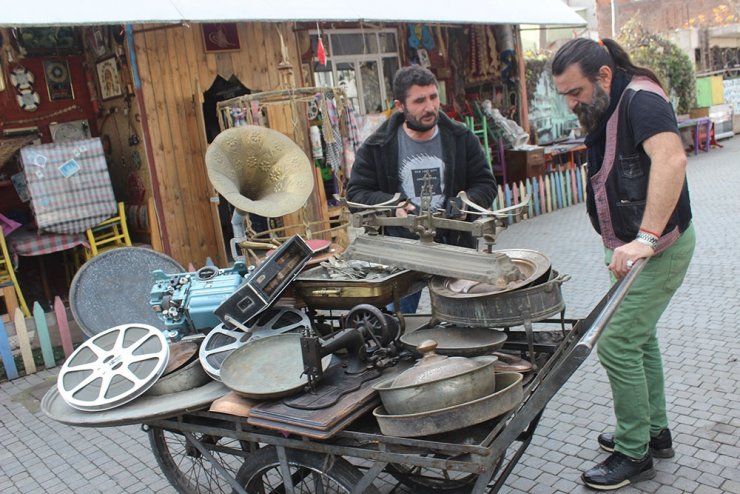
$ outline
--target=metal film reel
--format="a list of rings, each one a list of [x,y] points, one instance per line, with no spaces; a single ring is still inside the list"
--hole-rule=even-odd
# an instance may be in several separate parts
[[[57,382],[57,387],[60,395],[70,407],[86,411],[98,411],[111,409],[124,404],[136,398],[152,386],[165,370],[169,357],[169,346],[162,332],[157,328],[143,324],[125,324],[109,329],[91,338],[81,345],[68,359],[61,368]]]
[[[221,382],[220,373],[221,364],[229,354],[250,340],[262,338],[268,336],[311,327],[310,320],[305,312],[294,309],[269,308],[259,316],[257,320],[250,328],[251,333],[245,333],[241,331],[228,329],[222,324],[210,331],[201,345],[199,352],[199,358],[202,366],[208,375]]]

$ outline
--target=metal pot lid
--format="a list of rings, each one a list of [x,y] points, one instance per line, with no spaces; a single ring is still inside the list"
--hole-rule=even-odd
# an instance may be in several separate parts
[[[221,381],[228,387],[247,398],[268,399],[288,396],[302,390],[307,383],[307,378],[303,373],[303,360],[300,339],[302,335],[295,333],[286,333],[249,341],[234,351],[223,361],[220,371]],[[332,358],[331,354],[322,358],[322,366],[325,371]]]
[[[143,324],[126,324],[109,329],[87,340],[71,354],[60,370],[57,382],[57,387],[62,398],[71,406],[80,410],[93,411],[105,410],[119,406],[134,399],[149,389],[162,374],[167,364],[169,355],[169,347],[163,333],[157,328]]]
[[[497,284],[491,284],[455,278],[433,277],[428,288],[443,296],[459,298],[482,297],[515,290],[546,279],[551,269],[551,263],[548,257],[538,251],[523,249],[507,249],[493,252],[496,254],[503,254],[509,259],[508,263],[499,263],[508,267]]]
[[[489,328],[475,327],[445,326],[440,326],[418,330],[402,335],[400,340],[408,349],[415,350],[423,341],[431,339],[437,342],[436,354],[452,356],[470,356],[483,355],[499,349],[505,343],[507,336],[505,332]]]
[[[436,341],[429,339],[420,343],[415,349],[422,354],[422,358],[412,367],[403,372],[393,380],[391,387],[396,388],[408,386],[413,386],[452,377],[472,370],[480,366],[480,364],[470,359],[463,357],[450,357],[439,355],[435,352],[437,345]]]
[[[75,275],[70,285],[69,304],[73,317],[85,335],[92,336],[115,326],[134,322],[146,324],[162,330],[167,329],[150,305],[150,293],[155,281],[152,272],[159,269],[167,273],[180,273],[186,270],[173,259],[165,255],[149,249],[137,247],[124,247],[107,251],[86,262]]]

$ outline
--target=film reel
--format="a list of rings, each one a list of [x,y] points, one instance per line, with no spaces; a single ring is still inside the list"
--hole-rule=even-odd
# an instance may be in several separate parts
[[[169,360],[169,346],[162,332],[157,328],[143,324],[126,324],[111,328],[89,339],[73,352],[61,368],[57,382],[57,387],[60,395],[68,405],[79,410],[90,411],[106,410],[120,406],[136,398],[152,386],[163,373]]]
[[[305,312],[290,308],[268,308],[250,328],[250,333],[228,329],[222,323],[208,333],[199,350],[199,358],[202,366],[208,375],[214,379],[220,381],[220,369],[223,362],[229,354],[250,340],[291,331],[297,331],[311,327],[311,322]]]

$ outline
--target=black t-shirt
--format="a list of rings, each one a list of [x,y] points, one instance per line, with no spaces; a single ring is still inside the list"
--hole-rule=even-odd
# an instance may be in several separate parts
[[[679,133],[675,116],[672,106],[658,94],[645,90],[637,91],[631,102],[629,110],[629,122],[632,129],[635,143],[644,154],[641,145],[646,139],[663,132]],[[595,159],[589,166],[589,176],[593,176],[601,167],[603,162],[606,144],[606,133],[604,138],[595,142],[590,146],[594,149],[589,150],[589,160]]]

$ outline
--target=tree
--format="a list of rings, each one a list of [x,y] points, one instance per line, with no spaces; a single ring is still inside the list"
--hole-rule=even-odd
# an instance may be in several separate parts
[[[651,34],[642,26],[636,18],[632,18],[620,30],[617,40],[627,52],[634,64],[652,69],[662,81],[670,95],[680,98],[676,111],[680,113],[686,113],[695,106],[695,74],[690,58],[678,46],[657,34]]]

